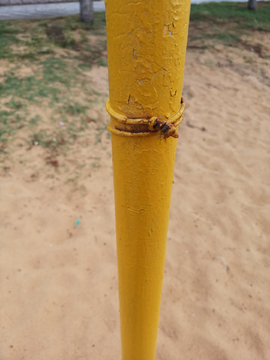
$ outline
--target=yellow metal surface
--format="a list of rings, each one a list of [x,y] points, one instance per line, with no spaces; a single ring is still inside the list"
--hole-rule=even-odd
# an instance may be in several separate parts
[[[184,116],[185,104],[183,97],[181,105],[178,111],[165,122],[161,122],[158,117],[153,117],[149,119],[132,119],[128,118],[123,115],[116,113],[112,108],[108,99],[106,103],[106,108],[108,112],[111,116],[111,123],[107,126],[109,131],[115,134],[122,136],[147,136],[161,134],[166,138],[172,136],[178,139],[177,128],[183,120]],[[122,130],[116,129],[119,127],[119,123],[123,125],[132,125],[130,126],[125,126],[124,130],[122,125]],[[167,129],[163,126],[161,130],[157,128],[158,124],[160,126],[168,124]],[[149,127],[146,129],[142,129],[141,125],[145,125],[145,124]],[[144,132],[137,132],[133,130],[147,130]]]
[[[122,360],[154,360],[155,356],[165,258],[166,245],[174,167],[174,162],[177,140],[172,137],[165,139],[161,134],[154,134],[149,131],[149,120],[156,117],[164,122],[172,118],[176,118],[180,108],[190,6],[190,1],[174,0],[106,0],[106,7],[109,78],[112,140],[115,198],[120,310],[122,346]],[[130,119],[143,119],[141,123],[133,123]]]
[[[131,118],[161,116],[169,117],[178,110],[181,97],[189,17],[190,1],[184,0],[106,0],[107,37],[109,72],[110,103],[113,109]]]
[[[175,138],[163,139],[158,139],[154,136],[148,137],[123,137],[112,135],[115,194],[116,224],[119,279],[119,290],[122,343],[122,360],[153,360],[155,356],[160,305],[166,248],[166,239],[168,227],[170,203],[173,178],[173,167],[176,145]]]

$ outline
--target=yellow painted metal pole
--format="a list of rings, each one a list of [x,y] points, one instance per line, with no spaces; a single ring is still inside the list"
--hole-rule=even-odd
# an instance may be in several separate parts
[[[190,0],[106,0],[106,7],[109,79],[110,96],[106,105],[112,119],[108,127],[112,134],[112,145],[115,197],[117,247],[119,278],[119,290],[122,348],[122,360],[154,360],[155,356],[166,248],[166,244],[173,179],[175,153],[177,141],[177,128],[182,119],[184,104],[181,99],[190,7]]]

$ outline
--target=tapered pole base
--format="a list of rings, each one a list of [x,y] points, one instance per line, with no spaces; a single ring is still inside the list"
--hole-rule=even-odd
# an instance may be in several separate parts
[[[122,347],[122,360],[154,360],[155,356],[162,287],[166,249],[166,240],[168,228],[170,206],[173,178],[175,153],[177,141],[171,138],[165,140],[159,136],[139,137],[123,137],[112,134],[112,140],[116,219],[117,247],[119,278],[119,289]]]

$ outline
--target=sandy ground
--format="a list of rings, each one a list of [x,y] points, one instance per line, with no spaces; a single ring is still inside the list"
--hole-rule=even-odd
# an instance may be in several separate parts
[[[157,360],[181,359],[190,360],[270,360],[270,294],[269,279],[270,257],[269,245],[270,221],[270,166],[270,103],[269,62],[252,53],[250,64],[243,60],[243,53],[234,49],[229,52],[220,46],[211,52],[188,52],[186,63],[184,94],[187,104],[185,119],[181,125],[177,151],[166,264],[157,351]],[[65,175],[56,173],[54,178],[42,176],[42,169],[49,165],[44,164],[42,149],[37,146],[30,151],[20,150],[26,162],[10,162],[10,170],[0,177],[1,224],[0,287],[0,360],[108,360],[121,358],[118,304],[116,249],[115,242],[113,186],[110,143],[104,132],[101,142],[94,147],[84,146],[78,142],[70,156],[75,171],[81,172],[80,182],[75,189],[63,181]],[[99,91],[108,92],[106,68],[94,69],[92,73]],[[100,156],[99,166],[93,166],[93,160]],[[77,167],[83,158],[85,167]],[[104,120],[108,122],[108,116],[104,113]],[[102,77],[102,90],[99,81]]]

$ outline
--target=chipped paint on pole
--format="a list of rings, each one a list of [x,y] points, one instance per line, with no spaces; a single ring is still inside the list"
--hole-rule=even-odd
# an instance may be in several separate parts
[[[190,1],[172,0],[106,0],[109,79],[110,96],[106,106],[111,116],[111,121],[108,127],[112,134],[113,163],[114,177],[119,289],[122,347],[122,360],[154,360],[155,356],[166,246],[176,146],[177,128],[183,118],[184,103],[181,99],[187,38],[190,6]]]

